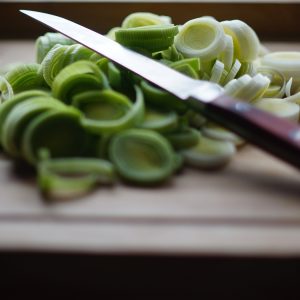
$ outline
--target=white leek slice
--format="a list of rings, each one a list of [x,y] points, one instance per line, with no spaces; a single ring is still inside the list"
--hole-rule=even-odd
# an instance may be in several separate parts
[[[273,68],[279,71],[284,75],[286,80],[289,80],[292,76],[293,80],[293,86],[294,86],[292,90],[299,88],[300,84],[300,52],[286,51],[282,51],[284,52],[276,52],[270,53],[262,57],[260,60],[261,65]]]
[[[211,74],[210,81],[212,82],[219,83],[221,79],[224,69],[224,65],[221,61],[217,60],[216,61],[212,69]]]
[[[293,78],[290,78],[287,83],[285,87],[285,93],[287,97],[290,97],[291,95],[292,84],[293,82]]]
[[[224,31],[222,27],[219,22],[214,19],[210,17],[200,17],[189,21],[184,24],[175,38],[175,46],[184,56],[189,57],[198,57],[201,59],[206,61],[215,59],[224,49],[226,44],[226,40]]]
[[[232,36],[234,45],[235,55],[240,61],[245,62],[249,62],[255,60],[258,56],[259,51],[260,47],[260,43],[258,38],[254,30],[247,24],[240,20],[233,20],[229,21],[225,21],[221,22],[222,25],[226,34]]]
[[[228,75],[225,78],[223,82],[223,85],[225,85],[233,79],[235,78],[241,67],[241,64],[239,60],[237,59],[236,59],[229,72],[228,71]]]
[[[251,76],[253,76],[257,74],[256,68],[253,62],[242,62],[241,65],[240,69],[237,75],[237,77],[239,77],[245,74],[247,74]]]
[[[248,75],[246,74],[241,77],[237,79],[234,79],[227,83],[224,88],[225,92],[225,94],[234,97],[238,97],[239,94],[242,89],[250,82],[252,78]]]
[[[152,25],[171,24],[171,18],[166,16],[160,16],[156,14],[145,12],[136,12],[129,15],[123,20],[122,24],[122,28],[131,28],[145,26]]]
[[[207,137],[218,140],[224,141],[228,141],[233,143],[237,146],[243,145],[245,141],[240,137],[234,133],[216,124],[209,122],[205,124],[201,130],[203,134]]]
[[[270,84],[268,88],[263,95],[263,98],[282,98],[286,92],[288,88],[286,87],[287,83],[285,78],[281,72],[275,69],[267,67],[260,67],[256,70],[260,73],[266,76],[270,79]],[[291,84],[290,82],[289,85]]]
[[[226,70],[230,70],[232,66],[233,62],[234,54],[234,49],[233,40],[231,36],[226,34],[225,37],[225,44],[226,42],[225,48],[221,53],[219,56],[219,60],[223,62]]]
[[[270,83],[270,79],[262,74],[259,73],[253,77],[250,82],[239,91],[238,96],[239,98],[250,101],[255,100],[259,98],[264,94]]]
[[[299,121],[299,115],[300,107],[299,105],[294,103],[288,102],[282,99],[270,98],[265,98],[255,103],[255,106],[263,110],[271,113],[279,117],[286,119],[290,121],[297,122]]]
[[[206,137],[201,136],[197,145],[188,149],[181,151],[186,163],[193,166],[206,169],[210,169],[220,167],[226,164],[232,158],[236,151],[235,147],[232,142],[226,141],[220,141]]]
[[[223,86],[224,85],[224,81],[226,77],[227,77],[229,72],[224,69],[222,73],[221,78],[219,82],[219,84]]]
[[[295,94],[285,98],[284,99],[286,102],[295,103],[300,105],[300,92],[299,92]]]

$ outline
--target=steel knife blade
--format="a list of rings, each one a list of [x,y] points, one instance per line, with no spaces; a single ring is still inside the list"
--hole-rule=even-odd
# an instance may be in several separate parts
[[[40,12],[25,10],[21,10],[21,12],[40,22],[115,62],[183,100],[209,118],[223,126],[235,132],[253,144],[286,161],[295,167],[300,168],[300,127],[293,123],[286,121],[268,113],[262,111],[245,102],[230,98],[222,93],[222,89],[219,85],[209,82],[190,78],[154,60],[124,47],[118,43],[98,33],[73,22],[58,16]]]

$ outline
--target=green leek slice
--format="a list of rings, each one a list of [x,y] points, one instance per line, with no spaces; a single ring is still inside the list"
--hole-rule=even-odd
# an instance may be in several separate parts
[[[142,122],[144,115],[144,104],[143,95],[141,89],[136,86],[136,99],[134,104],[132,105],[129,99],[124,95],[112,90],[104,90],[100,92],[94,92],[96,93],[78,95],[74,100],[73,104],[80,109],[84,113],[84,117],[81,119],[81,123],[84,128],[91,133],[100,134],[114,133],[124,129],[136,126]]]
[[[31,64],[25,64],[18,66],[5,74],[5,78],[10,85],[11,89],[12,89],[14,94],[31,89],[44,89],[46,86],[44,79],[41,73],[41,65],[33,63]],[[1,93],[7,93],[6,89],[0,82],[0,89]]]
[[[183,59],[179,61],[174,62],[169,65],[172,68],[190,77],[195,79],[199,79],[200,67],[200,62],[198,58],[186,58],[188,59]]]
[[[187,118],[188,122],[189,125],[195,128],[201,128],[206,122],[206,120],[204,116],[198,112],[191,109],[189,109],[184,116],[185,117]]]
[[[137,184],[152,184],[164,181],[170,177],[174,170],[174,153],[170,144],[163,136],[156,132],[144,129],[129,129],[124,131],[123,131],[114,136],[109,147],[109,155],[117,170],[121,177]]]
[[[175,38],[174,43],[178,51],[182,53],[186,57],[198,57],[202,60],[207,61],[217,58],[219,54],[223,51],[226,45],[226,40],[224,31],[222,27],[219,22],[210,17],[203,17],[194,19],[187,22],[182,26],[178,34]]]
[[[82,127],[80,123],[80,113],[74,108],[70,108],[67,110],[51,110],[43,112],[33,119],[26,128],[22,139],[21,148],[22,154],[29,163],[35,164],[38,159],[38,152],[44,148],[48,149],[52,157],[79,157],[84,154],[85,151],[90,140],[90,137]]]
[[[68,38],[59,33],[48,32],[42,36],[41,36],[37,39],[35,44],[36,52],[37,63],[41,63],[46,55],[50,50],[51,48],[57,44],[64,45],[69,45],[75,43],[70,39]]]
[[[13,89],[9,82],[7,80],[4,76],[0,76],[0,104],[4,102],[9,99],[11,99],[14,95]]]
[[[77,61],[84,60],[89,60],[97,62],[101,57],[101,56],[89,49],[79,44],[75,44],[71,45],[55,45],[47,54],[43,60],[41,65],[43,73],[44,78],[48,85],[51,87],[55,78],[62,69],[67,66]]]
[[[44,158],[38,162],[37,168],[38,170],[38,183],[42,192],[47,198],[56,199],[76,197],[81,196],[92,190],[96,185],[103,184],[110,184],[114,182],[115,176],[114,167],[109,161],[101,159],[91,158],[79,158]]]
[[[54,99],[54,98],[42,96],[43,97],[37,97],[23,101],[14,106],[13,108],[7,116],[3,124],[2,131],[1,139],[1,143],[5,151],[12,156],[17,157],[21,156],[20,146],[23,135],[26,128],[32,119],[43,112],[48,110],[55,109],[63,110],[66,106],[58,100]]]
[[[37,90],[28,90],[30,91],[25,91],[20,93],[16,95],[8,101],[7,101],[0,105],[0,139],[1,141],[2,129],[3,125],[7,117],[12,109],[19,103],[25,101],[25,100],[43,96],[45,97],[49,96],[49,94],[43,91]]]
[[[172,24],[167,24],[165,25],[152,25],[140,27],[124,29],[122,28],[115,32],[116,41],[125,46],[130,48],[137,49],[143,49],[152,53],[166,49],[172,45],[174,40],[174,36],[178,33],[178,27]]]
[[[99,90],[109,87],[107,79],[97,66],[97,65],[91,62],[87,61],[78,61],[64,68],[55,78],[53,82],[52,89],[53,96],[58,99],[66,103],[71,103],[73,96],[84,91],[93,90]]]
[[[220,167],[228,163],[235,153],[236,152],[235,147],[232,142],[226,141],[220,141],[212,139],[202,136],[199,140],[198,144],[194,147],[182,150],[181,152],[187,164],[193,166],[205,169],[212,169]]]
[[[211,122],[207,122],[201,129],[201,133],[202,132],[204,136],[214,139],[224,141],[228,141],[233,143],[237,146],[240,146],[246,142],[240,137],[234,133],[222,127]]]
[[[94,60],[98,60],[96,59],[102,57],[90,49],[85,47],[80,44],[73,44],[75,45],[68,46],[64,54],[64,60],[63,62],[64,66],[68,65],[74,62],[81,60],[90,60],[92,56]]]
[[[182,60],[183,59],[184,59],[183,55],[181,53],[180,54],[173,43],[168,49],[164,50],[154,53],[153,54],[153,58],[160,58],[169,61],[173,62]]]
[[[161,133],[165,133],[174,131],[178,126],[178,118],[177,114],[173,111],[166,113],[165,111],[164,113],[156,110],[150,109],[149,108],[145,111],[145,115],[142,124],[138,127],[142,128],[156,131]]]
[[[160,109],[167,110],[167,111],[174,110],[178,112],[179,113],[184,113],[187,109],[187,105],[181,100],[167,92],[155,87],[149,83],[145,81],[141,81],[141,87],[144,94],[146,104],[149,104]]]
[[[109,82],[110,86],[115,89],[120,90],[122,87],[122,80],[121,71],[111,62],[109,62],[108,65],[107,75]]]
[[[189,127],[185,127],[180,130],[175,132],[169,133],[164,135],[169,141],[175,149],[181,149],[188,148],[194,146],[198,143],[201,136],[201,134],[199,130]]]

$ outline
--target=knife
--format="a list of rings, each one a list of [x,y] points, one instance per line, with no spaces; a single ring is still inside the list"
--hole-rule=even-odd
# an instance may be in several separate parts
[[[142,77],[186,102],[192,107],[197,110],[210,119],[239,135],[249,142],[296,167],[300,169],[300,127],[297,125],[260,110],[245,102],[230,98],[222,93],[222,89],[219,85],[205,81],[193,79],[178,72],[160,63],[124,47],[118,43],[102,35],[64,18],[49,14],[40,12],[25,10],[21,10],[21,12],[40,22],[85,46]]]

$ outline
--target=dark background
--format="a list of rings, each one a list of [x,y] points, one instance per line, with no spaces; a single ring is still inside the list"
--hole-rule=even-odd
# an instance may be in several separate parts
[[[190,19],[206,15],[214,16],[218,21],[229,19],[241,19],[253,27],[261,39],[266,40],[300,40],[300,3],[287,3],[285,0],[280,3],[261,3],[258,1],[255,3],[226,3],[222,2],[218,3],[200,2],[202,3],[190,3],[186,0],[181,3],[157,3],[153,2],[143,3],[138,2],[132,3],[87,3],[83,1],[81,2],[50,2],[34,3],[26,2],[18,3],[0,2],[0,39],[27,38],[35,38],[45,32],[45,28],[20,13],[18,9],[23,9],[36,10],[56,14],[70,19],[83,25],[100,32],[105,33],[111,28],[120,24],[124,17],[135,11],[143,11],[172,16],[174,24],[182,24]]]

